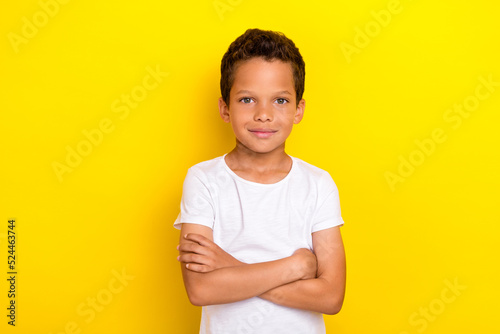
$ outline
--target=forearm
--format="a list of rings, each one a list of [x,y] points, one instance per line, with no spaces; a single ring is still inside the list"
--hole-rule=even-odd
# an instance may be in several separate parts
[[[259,296],[259,297],[280,305],[300,309],[313,311],[326,314],[335,314],[339,312],[342,306],[344,297],[344,288],[335,288],[336,285],[320,277],[314,279],[300,280],[274,288]]]
[[[200,306],[204,305],[221,304],[239,301],[260,295],[269,290],[302,278],[303,272],[302,268],[298,267],[296,262],[291,256],[286,258],[274,261],[220,268],[206,273],[193,272],[186,269],[184,264],[182,269],[186,288],[189,298],[192,304]]]

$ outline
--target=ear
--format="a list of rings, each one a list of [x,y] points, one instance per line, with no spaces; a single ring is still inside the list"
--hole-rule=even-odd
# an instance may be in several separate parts
[[[221,117],[224,122],[229,123],[230,121],[229,107],[227,105],[222,98],[221,96],[218,101],[218,105],[219,111]]]
[[[299,124],[302,119],[304,114],[305,104],[305,100],[303,99],[301,99],[298,104],[297,107],[294,117],[294,124]]]

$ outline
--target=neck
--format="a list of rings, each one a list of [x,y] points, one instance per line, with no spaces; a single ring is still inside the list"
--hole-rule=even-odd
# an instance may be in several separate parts
[[[291,159],[286,153],[284,149],[284,144],[270,152],[261,153],[252,151],[245,147],[241,143],[237,142],[236,146],[232,151],[227,154],[227,160],[234,169],[241,170],[251,170],[262,173],[275,170],[288,170],[291,163]]]

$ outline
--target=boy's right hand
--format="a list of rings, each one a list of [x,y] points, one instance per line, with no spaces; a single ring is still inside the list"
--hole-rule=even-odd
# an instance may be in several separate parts
[[[214,270],[226,267],[236,266],[244,264],[236,259],[211,240],[197,233],[188,233],[180,240],[187,241],[180,243],[177,248],[179,251],[178,261],[186,263],[186,268],[192,271],[203,273],[210,272]]]
[[[300,248],[293,253],[292,258],[296,259],[297,270],[299,270],[302,274],[302,279],[312,279],[317,277],[317,260],[315,254],[310,250],[306,248]]]

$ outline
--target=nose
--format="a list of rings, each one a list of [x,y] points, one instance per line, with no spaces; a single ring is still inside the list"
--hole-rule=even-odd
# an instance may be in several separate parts
[[[264,122],[273,120],[273,112],[271,108],[271,107],[266,104],[262,104],[259,106],[257,106],[254,116],[254,120]]]

